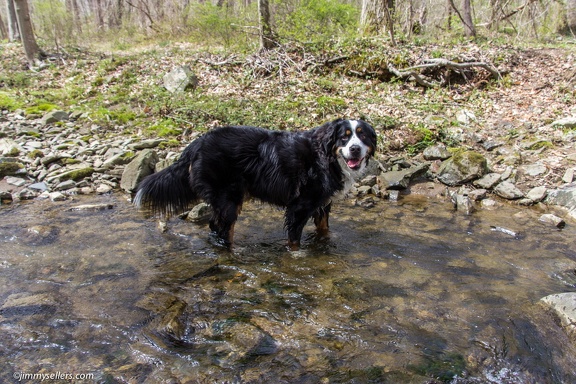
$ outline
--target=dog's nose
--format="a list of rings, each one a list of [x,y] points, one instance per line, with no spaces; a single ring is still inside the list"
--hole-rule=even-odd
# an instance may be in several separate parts
[[[352,145],[349,149],[350,154],[353,156],[359,156],[361,152],[361,147],[358,145]]]

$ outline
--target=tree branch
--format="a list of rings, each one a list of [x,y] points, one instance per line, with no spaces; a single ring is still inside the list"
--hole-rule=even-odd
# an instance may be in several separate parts
[[[498,80],[502,80],[502,75],[496,68],[489,64],[484,62],[472,62],[458,63],[442,58],[437,58],[433,59],[424,59],[425,64],[417,65],[401,70],[399,70],[389,63],[387,66],[389,71],[397,77],[401,79],[409,80],[412,78],[418,84],[428,88],[432,88],[441,86],[441,83],[431,80],[417,71],[424,68],[429,69],[442,68],[446,68],[458,71],[465,69],[476,67],[482,68],[488,71],[492,76]]]

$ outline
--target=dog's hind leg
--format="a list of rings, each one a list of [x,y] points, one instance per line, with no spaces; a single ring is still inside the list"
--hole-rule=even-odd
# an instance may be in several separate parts
[[[223,241],[226,246],[230,248],[233,243],[235,223],[241,210],[242,202],[236,202],[228,200],[224,202],[212,203],[214,212],[211,220],[210,221],[210,229]]]

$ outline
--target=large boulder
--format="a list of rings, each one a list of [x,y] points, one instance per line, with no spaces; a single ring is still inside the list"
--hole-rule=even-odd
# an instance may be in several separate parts
[[[182,92],[190,88],[195,88],[198,84],[198,79],[193,73],[189,66],[181,66],[174,69],[165,75],[163,79],[165,88],[172,93]]]
[[[156,163],[159,161],[158,155],[154,150],[146,149],[139,153],[124,169],[121,180],[121,188],[128,192],[135,192],[138,185],[142,179],[151,174],[154,173]]]
[[[442,163],[438,172],[438,180],[449,186],[457,186],[480,178],[488,172],[487,160],[482,154],[472,151],[463,151],[455,153],[451,158],[446,160]]]

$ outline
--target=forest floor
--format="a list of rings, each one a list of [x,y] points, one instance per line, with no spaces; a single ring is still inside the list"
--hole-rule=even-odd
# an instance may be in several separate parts
[[[197,134],[215,126],[229,124],[255,125],[276,129],[308,129],[336,117],[361,118],[372,123],[381,135],[380,153],[383,158],[418,156],[427,146],[442,142],[450,148],[476,149],[487,157],[491,168],[521,165],[529,155],[531,163],[543,158],[549,171],[537,185],[559,186],[566,169],[576,166],[576,127],[552,125],[553,121],[576,116],[576,47],[568,45],[552,47],[523,48],[470,43],[455,45],[402,45],[388,48],[382,40],[371,39],[348,43],[334,42],[323,47],[289,46],[266,52],[248,54],[202,49],[188,43],[152,46],[125,51],[101,52],[72,49],[51,56],[42,69],[28,70],[21,47],[15,44],[0,44],[0,108],[5,113],[17,111],[29,118],[37,117],[54,108],[76,113],[86,125],[98,125],[108,130],[110,136],[168,138],[170,146],[181,147]],[[163,76],[176,67],[187,64],[199,80],[195,90],[172,95],[163,86]],[[454,63],[483,62],[495,68],[500,75],[496,78],[480,66],[457,71],[446,67],[424,68],[428,59],[446,59]],[[390,64],[401,71],[410,68],[438,85],[427,88],[409,79],[399,79],[390,72]]]

